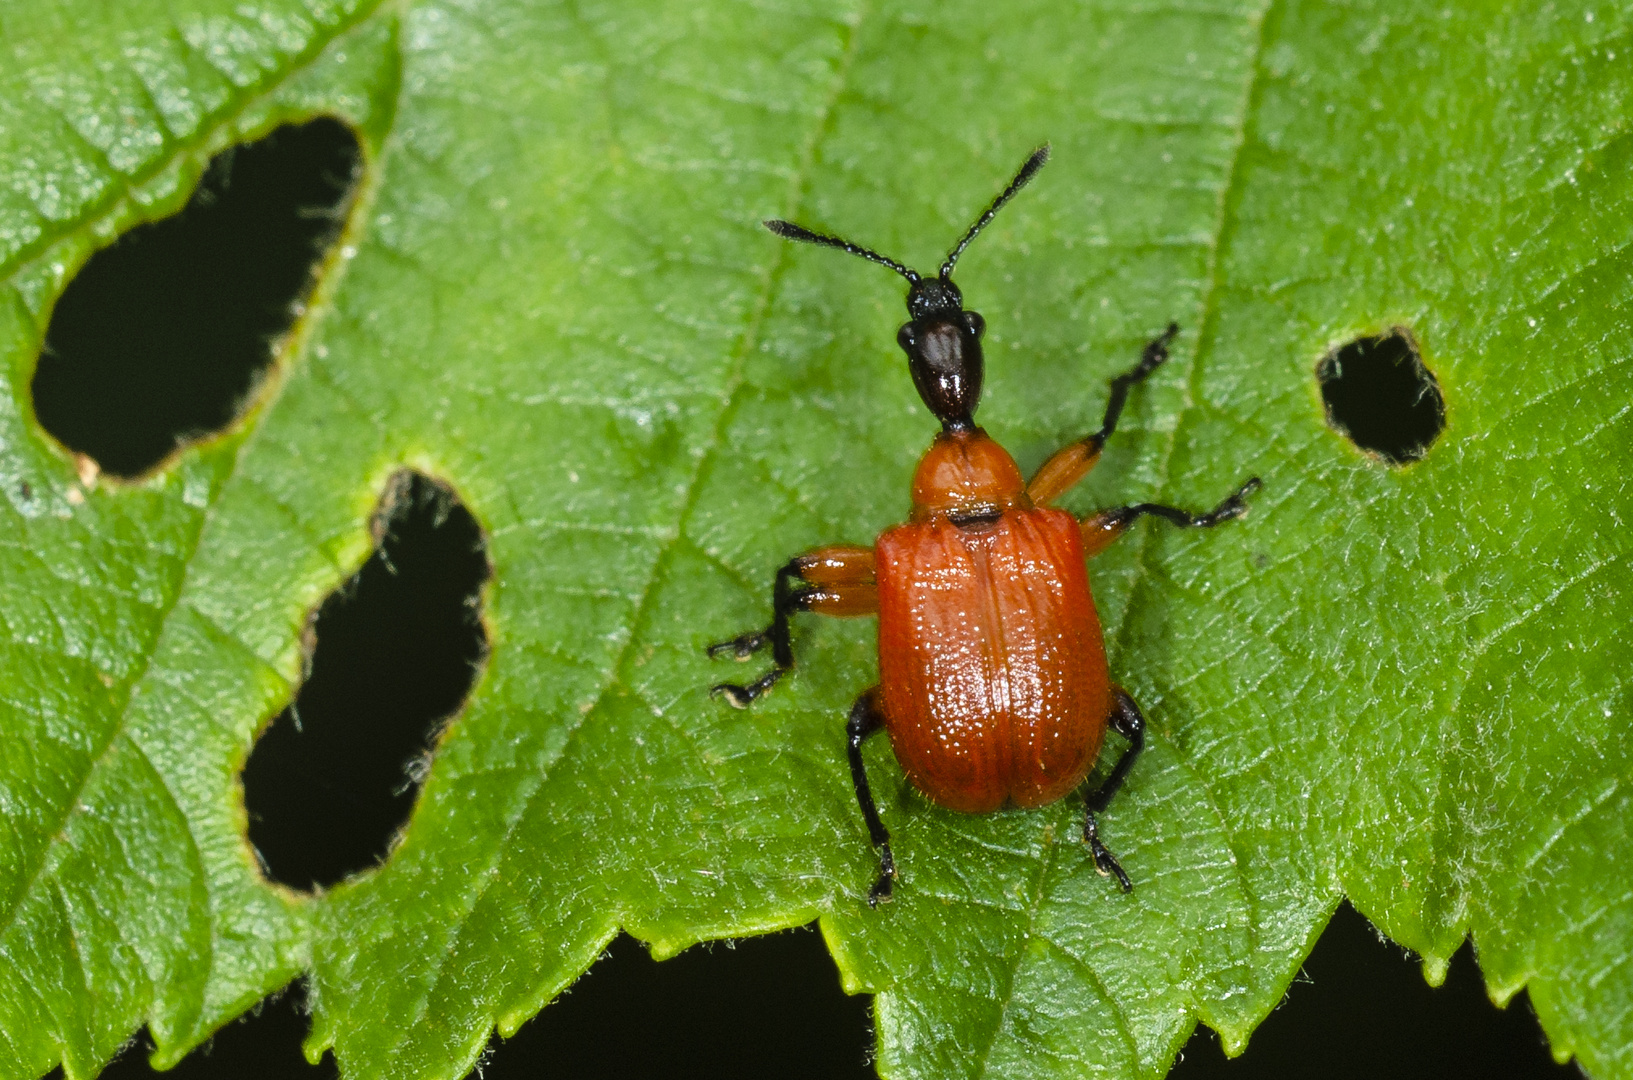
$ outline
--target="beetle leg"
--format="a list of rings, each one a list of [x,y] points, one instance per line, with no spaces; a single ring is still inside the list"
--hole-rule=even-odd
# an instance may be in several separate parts
[[[734,706],[743,709],[773,686],[794,664],[791,642],[790,616],[803,611],[842,617],[874,614],[877,610],[877,587],[874,577],[874,555],[872,549],[845,545],[831,545],[794,558],[777,571],[773,592],[773,621],[768,627],[707,647],[710,658],[729,654],[741,662],[770,645],[773,653],[773,667],[753,683],[745,685],[722,683],[711,687],[711,695],[724,697]]]
[[[1035,506],[1045,506],[1074,486],[1093,468],[1105,443],[1114,432],[1131,386],[1142,381],[1169,358],[1168,347],[1179,330],[1177,323],[1171,322],[1163,334],[1149,342],[1144,348],[1139,364],[1110,381],[1110,396],[1101,428],[1096,432],[1061,449],[1043,465],[1028,483],[1027,492]]]
[[[864,692],[853,705],[847,723],[847,747],[854,788],[873,846],[880,851],[880,875],[868,894],[869,907],[873,907],[892,898],[892,885],[896,870],[888,831],[881,821],[870,790],[861,749],[865,738],[883,728],[884,718],[877,685]]]
[[[1251,477],[1232,494],[1213,509],[1203,514],[1197,514],[1181,509],[1157,504],[1145,503],[1108,509],[1082,519],[1081,526],[1085,556],[1091,557],[1106,549],[1142,515],[1158,516],[1180,527],[1210,528],[1244,516],[1250,511],[1245,499],[1263,486],[1259,477]]]
[[[1116,859],[1100,840],[1096,814],[1104,812],[1111,799],[1118,791],[1142,750],[1144,743],[1144,719],[1136,703],[1124,689],[1114,686],[1114,708],[1107,722],[1110,728],[1128,740],[1129,745],[1121,755],[1104,783],[1085,797],[1084,841],[1089,845],[1098,871],[1102,876],[1111,875],[1117,878],[1124,893],[1132,892],[1132,883]]]

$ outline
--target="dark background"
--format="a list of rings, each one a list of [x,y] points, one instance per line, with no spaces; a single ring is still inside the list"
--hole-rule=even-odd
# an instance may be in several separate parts
[[[117,475],[140,475],[182,442],[228,425],[255,388],[344,215],[357,164],[356,143],[338,122],[318,121],[220,156],[182,214],[132,231],[80,271],[57,306],[33,386],[37,415],[55,438]],[[489,571],[478,526],[453,495],[429,478],[404,473],[375,523],[382,546],[357,575],[325,602],[315,620],[316,650],[299,696],[259,740],[244,773],[251,834],[269,876],[298,889],[328,884],[379,862],[412,807],[425,751],[466,694],[487,647],[475,612]],[[580,983],[507,1042],[493,1041],[481,1072],[486,1078],[872,1077],[869,1002],[844,996],[819,934],[805,929],[698,948],[659,965],[634,940],[620,936]],[[1412,958],[1386,942],[1346,904],[1342,905],[1282,1004],[1257,1032],[1245,1056],[1228,1063],[1205,1028],[1190,1040],[1173,1075],[1184,1080],[1212,1077],[1571,1077],[1577,1070],[1553,1064],[1524,994],[1502,1011],[1487,1001],[1469,947],[1457,954],[1444,988],[1430,990]],[[1324,396],[1342,428],[1386,460],[1411,460],[1439,433],[1440,413],[1423,405],[1424,372],[1402,348],[1369,343],[1320,365]],[[226,1028],[168,1075],[192,1079],[333,1077],[333,1059],[309,1067],[298,1050],[308,1025],[299,983]],[[145,1034],[104,1074],[115,1080],[149,1076]]]

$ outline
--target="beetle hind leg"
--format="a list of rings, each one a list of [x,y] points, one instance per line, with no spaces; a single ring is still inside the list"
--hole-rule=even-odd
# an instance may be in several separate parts
[[[1118,759],[1107,779],[1093,792],[1087,793],[1085,800],[1084,842],[1089,846],[1098,872],[1103,876],[1115,876],[1124,894],[1132,891],[1132,883],[1118,861],[1100,839],[1096,815],[1105,811],[1111,799],[1119,790],[1142,750],[1144,743],[1144,718],[1133,698],[1120,687],[1114,687],[1114,707],[1107,724],[1111,729],[1128,740],[1129,745]]]
[[[856,796],[873,845],[880,854],[880,874],[868,893],[868,905],[873,907],[892,898],[893,880],[897,873],[888,831],[882,822],[871,794],[861,750],[864,740],[884,726],[884,716],[877,686],[864,692],[853,705],[847,723],[847,751]]]

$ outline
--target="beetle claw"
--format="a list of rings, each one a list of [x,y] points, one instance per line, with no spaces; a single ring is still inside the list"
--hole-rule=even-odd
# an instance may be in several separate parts
[[[1255,476],[1245,481],[1226,503],[1230,510],[1221,520],[1232,520],[1246,516],[1250,509],[1245,499],[1262,488],[1263,484],[1259,477]]]
[[[870,890],[868,897],[868,904],[870,908],[876,908],[882,903],[889,903],[893,898],[893,883],[891,874],[882,874]]]
[[[1162,334],[1148,343],[1142,352],[1141,363],[1136,367],[1137,379],[1142,379],[1164,363],[1169,359],[1169,347],[1179,332],[1178,323],[1171,321]]]
[[[1091,808],[1085,819],[1083,838],[1090,848],[1096,872],[1102,876],[1115,876],[1123,893],[1131,893],[1133,889],[1132,883],[1117,860],[1101,841],[1095,816]]]
[[[1247,497],[1261,489],[1264,485],[1259,477],[1255,476],[1245,481],[1235,492],[1207,514],[1198,516],[1189,523],[1194,526],[1209,527],[1244,517],[1249,513],[1250,507],[1246,501]]]
[[[717,684],[710,688],[710,696],[718,698],[723,697],[729,704],[738,709],[747,709],[753,698],[747,688],[738,685],[722,683]]]
[[[711,697],[725,697],[730,704],[739,709],[745,709],[754,701],[772,688],[789,669],[785,667],[774,667],[749,686],[725,683],[717,684],[710,689]]]
[[[889,902],[893,895],[893,881],[897,874],[894,857],[887,837],[878,845],[880,856],[880,875],[870,890],[868,897],[869,908],[875,908],[881,903]]]
[[[1132,883],[1116,859],[1096,836],[1090,838],[1090,844],[1097,874],[1107,877],[1116,876],[1122,892],[1130,894],[1133,890]]]

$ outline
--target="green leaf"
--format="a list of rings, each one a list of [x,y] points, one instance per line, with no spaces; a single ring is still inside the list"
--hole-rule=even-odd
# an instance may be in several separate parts
[[[881,1072],[894,1077],[1161,1075],[1199,1018],[1237,1049],[1277,1000],[1342,894],[1424,962],[1431,981],[1470,932],[1496,999],[1527,988],[1554,1048],[1600,1078],[1633,1077],[1633,820],[1628,550],[1633,207],[1633,19],[1614,7],[1388,3],[827,5],[452,3],[241,6],[198,1],[10,10],[0,23],[0,350],[0,590],[0,1077],[89,1076],[144,1022],[168,1065],[263,995],[309,970],[317,1005],[309,1053],[333,1047],[346,1076],[454,1077],[572,982],[621,926],[667,956],[697,941],[820,920],[849,990],[876,993]],[[1096,424],[1107,382],[1170,317],[1185,327],[1175,359],[1141,390],[1073,510],[1148,499],[1206,507],[1254,472],[1267,482],[1248,520],[1199,535],[1144,524],[1092,566],[1113,669],[1145,707],[1151,744],[1102,826],[1138,886],[1125,898],[1092,872],[1069,805],[971,818],[936,809],[908,788],[881,739],[867,758],[903,871],[895,903],[873,912],[862,901],[875,868],[843,761],[843,712],[876,675],[869,624],[806,621],[799,670],[747,715],[709,701],[703,646],[764,620],[772,569],[805,546],[867,540],[905,514],[907,476],[932,431],[893,347],[902,284],[874,266],[776,240],[757,221],[790,216],[930,266],[1031,148],[1048,138],[1056,160],[961,261],[959,285],[989,323],[985,426],[1028,468]],[[27,387],[52,304],[73,269],[127,226],[176,210],[212,152],[290,119],[328,111],[358,126],[370,165],[355,215],[270,383],[240,423],[139,483],[78,490],[72,460],[34,425]],[[485,600],[493,653],[466,710],[447,731],[405,839],[385,867],[312,899],[265,885],[246,842],[236,777],[257,732],[294,693],[305,615],[367,556],[367,517],[391,473],[406,464],[448,481],[486,528],[496,573]],[[1313,367],[1334,345],[1395,325],[1410,327],[1447,396],[1448,428],[1421,463],[1388,468],[1325,426]]]

